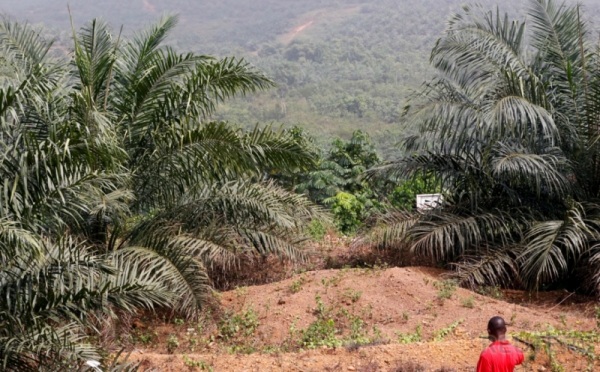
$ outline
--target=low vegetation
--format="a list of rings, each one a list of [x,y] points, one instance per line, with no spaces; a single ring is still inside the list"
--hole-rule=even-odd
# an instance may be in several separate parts
[[[521,332],[513,338],[525,346],[529,349],[528,360],[535,360],[537,353],[542,352],[549,356],[551,371],[556,372],[565,371],[565,368],[556,357],[556,352],[569,350],[571,352],[577,353],[587,359],[588,363],[587,370],[592,371],[594,368],[594,363],[598,358],[595,349],[596,345],[600,342],[600,333],[596,330],[588,332],[572,331],[560,331],[548,326],[548,330],[536,332]]]

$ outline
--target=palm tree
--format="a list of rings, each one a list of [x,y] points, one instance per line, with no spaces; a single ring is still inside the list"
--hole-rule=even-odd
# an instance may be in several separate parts
[[[598,52],[592,45],[586,23],[582,21],[579,6],[568,7],[551,0],[530,0],[526,22],[513,21],[497,12],[486,12],[477,7],[465,7],[464,12],[451,17],[446,32],[433,49],[431,61],[440,76],[425,85],[408,108],[407,120],[418,129],[418,134],[402,143],[407,156],[374,172],[403,177],[419,174],[433,175],[445,192],[445,202],[442,208],[412,213],[392,210],[367,239],[377,245],[397,248],[447,264],[455,269],[455,275],[465,286],[502,285],[540,289],[559,285],[596,291],[600,283],[599,250],[600,235],[599,110],[600,76]]]
[[[272,86],[272,81],[243,61],[177,53],[162,43],[178,19],[170,15],[129,39],[112,35],[108,25],[95,19],[73,34],[74,50],[70,56],[51,58],[52,46],[30,27],[6,20],[0,26],[0,65],[0,177],[3,189],[0,201],[0,370],[53,370],[61,365],[82,366],[84,361],[101,358],[87,339],[99,321],[112,318],[117,310],[133,312],[140,308],[168,307],[192,318],[200,310],[211,283],[205,268],[211,264],[234,268],[237,261],[249,255],[275,254],[294,260],[306,258],[301,245],[305,224],[320,211],[302,197],[286,191],[265,180],[267,169],[304,166],[314,161],[312,153],[286,133],[268,127],[245,131],[226,123],[209,121],[218,103],[238,94],[246,94]]]

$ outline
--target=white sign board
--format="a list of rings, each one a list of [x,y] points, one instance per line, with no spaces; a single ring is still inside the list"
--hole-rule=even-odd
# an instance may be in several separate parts
[[[417,210],[426,210],[435,208],[441,206],[443,199],[442,194],[420,194],[416,196],[416,204]]]

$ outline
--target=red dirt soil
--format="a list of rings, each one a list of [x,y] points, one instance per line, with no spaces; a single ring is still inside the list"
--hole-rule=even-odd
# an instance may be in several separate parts
[[[282,350],[291,328],[305,329],[316,320],[317,295],[326,308],[361,318],[365,322],[364,328],[370,330],[375,326],[390,344],[359,347],[353,351],[342,348],[322,348],[294,353],[277,353],[229,354],[215,327],[212,332],[214,342],[195,347],[185,340],[190,330],[189,325],[157,324],[149,326],[161,341],[174,333],[180,342],[173,355],[168,353],[164,342],[133,351],[131,358],[143,362],[143,367],[162,371],[203,370],[193,361],[202,361],[217,371],[391,371],[397,363],[404,361],[419,362],[430,372],[443,367],[452,368],[456,371],[473,371],[480,353],[489,343],[483,337],[488,319],[496,315],[504,316],[509,325],[509,332],[515,334],[521,331],[541,331],[552,327],[559,330],[593,330],[596,326],[592,302],[581,304],[581,299],[574,296],[567,298],[565,292],[544,293],[541,297],[527,295],[517,291],[505,291],[504,298],[513,303],[485,296],[460,288],[450,292],[451,298],[441,301],[439,297],[444,271],[423,267],[410,268],[325,270],[309,272],[272,284],[242,288],[221,294],[221,303],[224,310],[239,313],[250,310],[256,313],[260,324],[246,341],[256,350],[264,350],[267,345],[273,350]],[[587,360],[576,353],[557,350],[557,358],[565,367],[565,371],[584,371],[587,367]],[[529,361],[515,371],[551,371],[547,357],[539,353],[534,361]],[[413,333],[420,324],[423,342],[400,344],[398,333]],[[442,341],[433,341],[436,333],[459,321]],[[513,341],[528,354],[528,346]],[[594,370],[600,370],[598,362]]]
[[[361,6],[355,6],[350,8],[340,9],[324,8],[307,14],[303,17],[302,24],[294,28],[289,32],[280,36],[280,40],[286,44],[287,44],[294,40],[297,36],[310,27],[317,23],[321,24],[325,22],[336,22],[343,19],[348,16],[356,13],[360,10]]]
[[[397,367],[406,362],[417,361],[429,371],[438,371],[445,366],[447,372],[474,372],[478,357],[482,349],[487,346],[484,342],[476,340],[454,340],[436,343],[392,344],[361,348],[358,352],[350,352],[343,348],[331,348],[305,351],[300,353],[238,355],[222,354],[187,354],[188,360],[198,361],[202,360],[212,367],[213,371],[259,372],[303,372],[342,371],[373,372],[386,371],[395,372]],[[167,372],[194,370],[200,371],[202,368],[190,368],[185,358],[180,355],[150,354],[134,354],[133,357],[139,360],[144,360],[143,366],[154,370]],[[582,359],[569,354],[560,354],[559,359],[569,372],[586,371],[587,365]],[[533,362],[528,362],[516,368],[514,372],[531,371],[549,371],[547,356],[540,356]],[[596,364],[596,369],[600,364]]]
[[[313,24],[314,20],[311,20],[306,23],[300,26],[295,28],[294,30],[284,37],[283,38],[284,42],[287,43],[291,42],[294,38],[304,30],[309,27]]]

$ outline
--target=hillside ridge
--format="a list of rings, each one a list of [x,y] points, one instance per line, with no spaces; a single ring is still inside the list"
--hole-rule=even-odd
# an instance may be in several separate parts
[[[463,0],[426,0],[417,3],[405,1],[381,0],[366,3],[354,0],[342,0],[332,3],[313,0],[298,2],[229,0],[220,2],[201,2],[186,0],[159,2],[148,0],[121,2],[114,0],[103,0],[92,3],[86,2],[71,4],[73,18],[77,26],[95,17],[105,18],[116,30],[123,23],[125,34],[148,24],[164,13],[180,14],[180,23],[169,42],[177,49],[219,56],[233,55],[245,58],[266,72],[279,88],[224,104],[215,119],[226,120],[250,127],[258,123],[280,123],[287,127],[297,125],[307,128],[324,147],[335,137],[349,138],[354,130],[361,129],[372,135],[386,158],[405,130],[401,117],[403,108],[412,91],[433,74],[428,61],[430,50],[445,28],[446,21],[452,13],[460,10]],[[58,44],[70,45],[71,32],[66,0],[35,1],[11,2],[0,5],[0,11],[18,19],[49,27],[48,36],[58,36]],[[513,13],[524,6],[520,1],[510,0],[501,3],[501,10]],[[588,2],[589,14],[599,15],[598,5]],[[482,5],[492,10],[497,1],[483,0]]]

